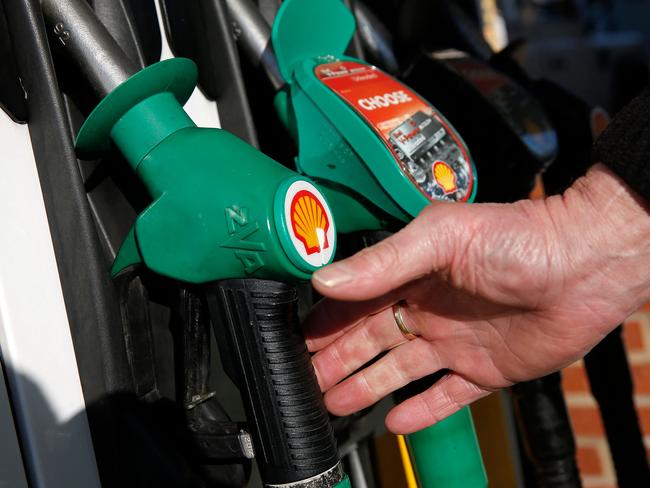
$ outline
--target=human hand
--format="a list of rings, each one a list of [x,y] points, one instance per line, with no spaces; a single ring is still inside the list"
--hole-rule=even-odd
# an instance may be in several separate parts
[[[492,391],[559,370],[583,356],[611,330],[650,297],[650,215],[644,203],[621,180],[602,165],[597,165],[561,197],[505,205],[436,203],[429,206],[406,228],[383,242],[348,259],[320,270],[313,276],[314,287],[327,298],[317,304],[304,325],[309,349],[316,352],[313,362],[328,410],[337,415],[346,415],[366,407],[410,382],[445,368],[451,372],[426,391],[393,408],[386,420],[388,429],[405,435],[433,424]],[[405,324],[419,337],[408,342],[396,326],[391,306],[402,299],[406,304],[402,309]],[[368,366],[368,362],[387,350],[387,354]]]

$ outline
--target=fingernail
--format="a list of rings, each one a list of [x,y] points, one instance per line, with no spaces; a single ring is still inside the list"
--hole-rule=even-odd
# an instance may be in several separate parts
[[[325,393],[325,389],[323,387],[322,381],[319,373],[318,369],[315,364],[313,364],[316,377],[318,383],[320,388],[321,392]]]
[[[346,265],[342,264],[332,264],[316,272],[313,276],[313,280],[324,286],[324,287],[331,288],[350,282],[354,276]]]

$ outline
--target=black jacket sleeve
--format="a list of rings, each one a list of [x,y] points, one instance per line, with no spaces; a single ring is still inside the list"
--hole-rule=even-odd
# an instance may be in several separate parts
[[[648,86],[643,93],[626,106],[612,121],[609,126],[596,142],[594,148],[594,160],[604,164],[617,174],[633,189],[650,203],[650,86]]]

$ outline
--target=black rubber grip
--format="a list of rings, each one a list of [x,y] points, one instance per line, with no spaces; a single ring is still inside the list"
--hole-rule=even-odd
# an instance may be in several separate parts
[[[206,296],[225,370],[238,387],[243,399],[254,442],[255,456],[265,485],[292,483],[323,474],[336,466],[339,461],[335,438],[298,321],[296,289],[281,283],[258,280],[228,280],[210,286]],[[340,480],[341,475],[327,476],[331,487]]]

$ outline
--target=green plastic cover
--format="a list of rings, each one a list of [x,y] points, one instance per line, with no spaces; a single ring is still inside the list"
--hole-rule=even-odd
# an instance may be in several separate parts
[[[286,0],[282,4],[275,18],[272,33],[272,42],[282,76],[290,82],[295,65],[306,59],[328,54],[338,56],[344,53],[353,36],[356,29],[356,23],[353,15],[341,0]]]

